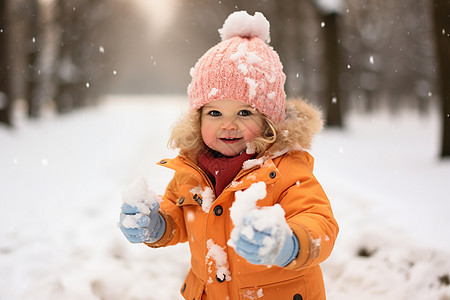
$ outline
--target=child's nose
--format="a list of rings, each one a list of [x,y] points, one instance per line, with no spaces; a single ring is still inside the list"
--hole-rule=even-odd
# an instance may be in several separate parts
[[[237,125],[235,121],[235,118],[231,119],[227,119],[222,122],[221,127],[222,130],[235,130],[237,129]]]

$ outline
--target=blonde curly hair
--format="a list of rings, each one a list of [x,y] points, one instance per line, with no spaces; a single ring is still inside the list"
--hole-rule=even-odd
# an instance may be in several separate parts
[[[191,153],[196,154],[205,147],[201,133],[201,122],[202,108],[194,111],[190,111],[179,119],[177,123],[173,126],[170,138],[168,142],[169,148],[180,150],[180,154],[184,154]],[[259,154],[263,152],[273,144],[277,140],[278,130],[274,123],[264,115],[258,112],[263,119],[264,125],[262,135],[254,138],[250,143],[248,149],[254,153]]]

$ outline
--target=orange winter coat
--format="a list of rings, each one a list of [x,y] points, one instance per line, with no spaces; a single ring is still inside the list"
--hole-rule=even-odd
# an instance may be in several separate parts
[[[293,299],[325,299],[325,290],[320,265],[331,253],[338,231],[338,226],[334,218],[330,204],[325,193],[313,174],[313,158],[307,151],[292,149],[309,147],[312,136],[317,130],[317,113],[309,106],[303,102],[292,102],[288,107],[291,113],[284,125],[291,130],[295,138],[282,138],[268,151],[261,155],[246,169],[242,169],[234,179],[211,205],[205,192],[213,187],[208,177],[196,164],[195,156],[181,155],[173,159],[161,160],[159,164],[175,170],[174,177],[167,187],[161,206],[161,213],[166,221],[166,232],[160,241],[148,245],[152,247],[161,247],[189,241],[191,253],[191,269],[180,290],[185,299],[231,299],[272,299],[276,300]],[[278,203],[284,209],[286,221],[298,239],[300,248],[298,256],[287,267],[253,265],[237,254],[232,247],[227,245],[233,226],[229,210],[235,199],[235,192],[249,188],[251,184],[262,181],[266,183],[267,196],[257,202],[257,207],[272,206]],[[220,247],[226,255],[226,261],[220,261],[210,254],[211,245]],[[228,276],[216,276],[217,269],[226,267]]]

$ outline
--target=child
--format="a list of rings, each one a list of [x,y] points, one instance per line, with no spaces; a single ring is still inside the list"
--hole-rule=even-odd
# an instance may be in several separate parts
[[[154,201],[145,206],[135,205],[131,202],[122,205],[121,229],[128,240],[135,243],[143,242],[151,247],[161,247],[189,241],[191,255],[191,269],[181,289],[184,299],[309,299],[326,299],[320,264],[330,255],[339,230],[326,195],[312,173],[313,159],[305,149],[309,149],[313,135],[322,128],[321,114],[301,100],[285,102],[285,76],[277,53],[269,46],[269,23],[260,12],[252,16],[243,11],[230,14],[220,31],[222,41],[204,54],[191,71],[192,79],[188,89],[190,113],[174,127],[170,144],[180,150],[180,155],[173,159],[162,160],[158,163],[176,171],[167,188],[162,202]]]

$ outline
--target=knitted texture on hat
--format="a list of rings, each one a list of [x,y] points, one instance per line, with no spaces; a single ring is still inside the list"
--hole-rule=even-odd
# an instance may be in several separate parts
[[[206,104],[216,100],[231,99],[240,101],[250,105],[265,115],[275,123],[285,120],[285,96],[284,86],[286,78],[282,64],[277,53],[264,42],[270,40],[268,33],[269,23],[261,13],[256,13],[254,17],[249,15],[245,12],[235,12],[228,17],[223,26],[219,31],[224,40],[210,49],[202,56],[191,70],[192,80],[188,88],[191,109],[196,110]]]

